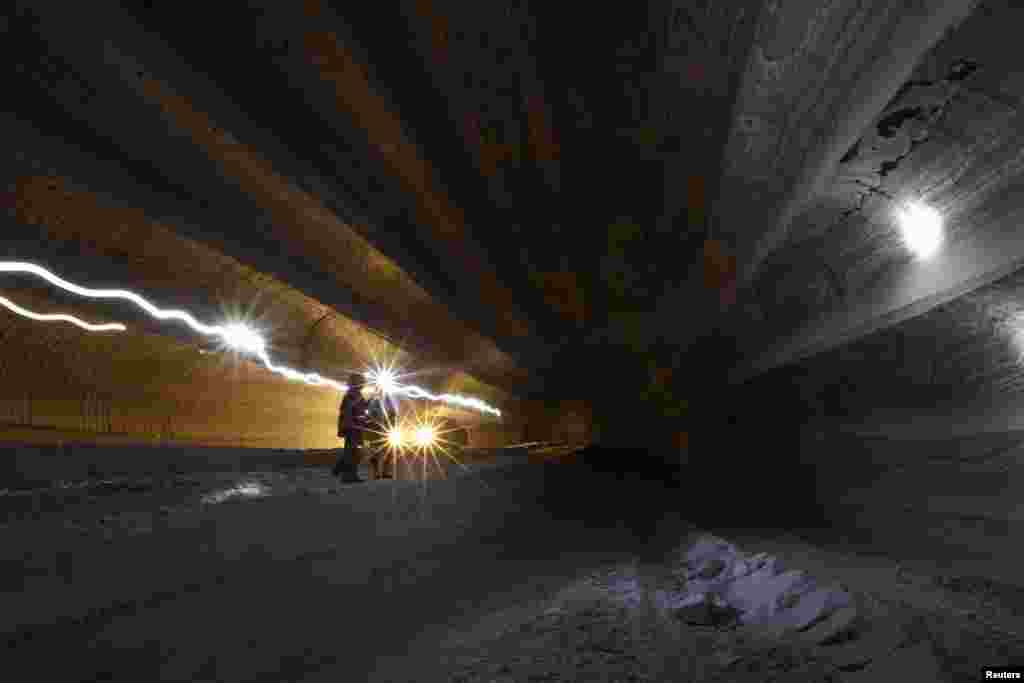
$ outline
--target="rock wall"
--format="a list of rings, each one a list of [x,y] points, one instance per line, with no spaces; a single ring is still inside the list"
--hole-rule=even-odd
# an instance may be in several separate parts
[[[1024,568],[1024,557],[1014,541],[1024,532],[1024,513],[1020,506],[1020,492],[1024,482],[1024,432],[979,433],[971,435],[898,438],[818,431],[803,435],[799,459],[816,483],[812,496],[823,519],[829,520],[837,533],[892,557],[924,562],[1019,585]]]
[[[54,444],[65,442],[160,444],[179,443],[212,446],[253,446],[275,448],[336,448],[336,411],[340,398],[336,391],[297,384],[274,376],[257,365],[225,353],[202,353],[199,349],[158,336],[135,332],[119,336],[88,335],[72,329],[47,329],[18,321],[7,326],[0,372],[0,440]]]

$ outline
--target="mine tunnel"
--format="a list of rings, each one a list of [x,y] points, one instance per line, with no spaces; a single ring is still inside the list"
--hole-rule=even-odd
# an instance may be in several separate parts
[[[1018,678],[1024,667],[1024,230],[1024,58],[1017,49],[1024,8],[1008,0],[785,0],[461,3],[420,0],[180,3],[13,1],[0,16],[4,106],[0,230],[0,626],[5,678],[79,681],[965,681]],[[378,421],[343,422],[343,395],[385,409]]]

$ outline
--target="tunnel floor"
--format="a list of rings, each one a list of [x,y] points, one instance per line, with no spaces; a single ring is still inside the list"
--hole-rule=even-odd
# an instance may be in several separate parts
[[[744,537],[749,552],[778,559],[784,572],[798,568],[831,588],[851,595],[851,618],[838,611],[803,630],[782,633],[715,621],[712,614],[700,612],[683,617],[645,606],[644,589],[664,595],[678,589],[685,563],[677,559],[645,567],[634,558],[590,568],[542,595],[504,595],[509,606],[424,635],[416,655],[392,663],[376,680],[414,682],[431,670],[435,679],[464,683],[548,681],[635,681],[840,682],[904,680],[937,681],[975,681],[984,666],[1020,666],[1024,661],[1024,639],[1021,634],[1024,599],[1010,587],[951,581],[947,578],[910,571],[898,563],[809,544],[793,534],[770,535]],[[721,539],[692,528],[673,556],[682,557],[695,538]]]
[[[591,480],[594,474],[569,466],[519,465],[477,465],[456,471],[447,482],[373,482],[341,487],[320,467],[100,481],[1,495],[2,629],[8,665],[55,680],[436,681],[880,681],[886,666],[934,666],[949,680],[973,680],[980,665],[1024,663],[1021,629],[1024,601],[994,587],[898,567],[895,561],[768,530],[721,532],[745,552],[763,552],[850,592],[859,615],[837,644],[814,644],[798,633],[759,638],[733,623],[693,623],[643,597],[678,592],[685,551],[701,534],[679,516],[655,520],[667,550],[652,556],[638,527],[614,521],[626,499],[605,494],[636,488],[637,484]],[[898,634],[871,646],[872,623],[900,623]],[[610,513],[603,519],[586,506],[594,504]]]

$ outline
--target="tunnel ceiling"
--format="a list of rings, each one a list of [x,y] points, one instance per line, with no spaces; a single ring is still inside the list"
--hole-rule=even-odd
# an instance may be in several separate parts
[[[1020,98],[1024,91],[1013,29],[1024,17],[1012,2],[712,2],[665,0],[622,6],[529,2],[484,4],[414,0],[376,3],[223,3],[201,15],[167,3],[27,3],[4,23],[12,107],[5,126],[14,155],[9,176],[10,253],[30,253],[90,277],[114,272],[170,300],[213,306],[236,281],[268,282],[300,319],[281,344],[296,346],[323,315],[338,316],[453,372],[458,368],[510,395],[584,395],[616,375],[661,387],[666,409],[688,391],[680,377],[715,366],[740,380],[823,353],[884,337],[894,356],[916,344],[978,349],[973,375],[1013,385],[1007,360],[979,330],[1005,326],[1016,292],[1013,282],[1024,248],[1015,220],[1021,163]],[[914,260],[901,243],[893,218],[894,207],[911,198],[940,209],[948,227],[943,251],[928,264]],[[724,336],[719,365],[680,353],[700,340]],[[169,250],[195,266],[187,277],[157,256]],[[101,204],[85,222],[80,206]]]
[[[939,41],[921,56],[914,69],[820,183],[818,191],[792,213],[785,233],[765,255],[749,296],[734,319],[751,357],[750,364],[739,374],[747,376],[779,364],[794,361],[910,319],[1017,271],[1021,255],[1018,229],[1021,138],[1021,64],[1009,47],[1016,38],[1006,27],[1024,17],[1012,3],[985,2],[962,21],[950,25]],[[945,245],[931,262],[916,261],[901,240],[895,210],[907,200],[921,200],[941,211],[945,219]],[[950,345],[951,325],[935,322],[932,335],[937,346]],[[1013,288],[996,288],[987,294],[1012,307]],[[936,315],[948,321],[953,310],[974,310],[954,305]],[[974,328],[976,321],[968,316],[959,327]],[[974,368],[980,376],[994,369]]]

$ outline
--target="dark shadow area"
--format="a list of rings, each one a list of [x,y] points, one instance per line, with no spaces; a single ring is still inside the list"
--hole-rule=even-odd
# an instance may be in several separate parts
[[[802,429],[810,414],[795,385],[787,375],[739,386],[730,386],[710,380],[699,401],[694,401],[689,461],[686,468],[687,517],[699,526],[722,528],[748,526],[754,520],[768,528],[787,528],[800,526],[827,527],[832,523],[817,489],[818,478],[833,464],[803,450]]]
[[[545,466],[543,494],[540,507],[546,516],[559,521],[578,524],[590,531],[624,534],[625,549],[653,558],[660,557],[678,543],[677,530],[682,519],[689,519],[690,503],[683,489],[684,468],[642,448],[633,449],[590,446],[578,452],[576,464]]]

